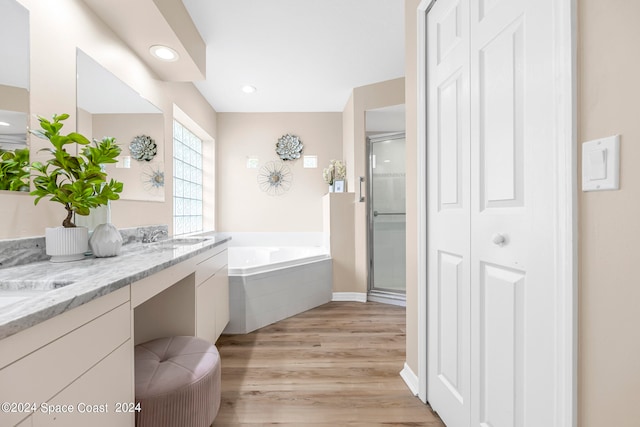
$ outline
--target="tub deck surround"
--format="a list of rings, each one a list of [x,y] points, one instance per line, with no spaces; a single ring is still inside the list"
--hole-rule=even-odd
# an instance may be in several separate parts
[[[177,244],[171,244],[166,241],[146,244],[136,243],[124,244],[120,255],[112,258],[96,258],[88,256],[83,260],[58,264],[47,261],[38,261],[12,267],[0,269],[0,283],[7,282],[15,290],[0,290],[0,339],[7,337],[126,286],[207,251],[228,241],[230,237],[224,234],[208,233],[205,239],[194,239],[196,243],[188,244],[183,241]],[[15,297],[16,287],[21,283],[32,289],[24,289],[28,294],[26,298],[2,306],[1,299]],[[52,290],[34,291],[31,285],[43,282],[55,282],[58,287]],[[136,237],[125,233],[124,243],[131,242]]]
[[[251,246],[247,247],[231,247],[229,250],[229,275],[234,276],[248,276],[254,274],[263,273],[284,268],[323,260],[330,259],[330,255],[325,247],[309,246],[292,247],[258,246]]]
[[[228,334],[247,333],[321,305],[331,301],[333,284],[332,279],[332,260],[326,248],[315,246],[253,246],[249,247],[229,247],[229,290],[230,320],[224,332]]]

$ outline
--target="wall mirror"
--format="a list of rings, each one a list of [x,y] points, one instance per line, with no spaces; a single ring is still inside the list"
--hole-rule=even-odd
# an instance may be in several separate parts
[[[0,180],[0,191],[29,191],[29,151],[27,133],[27,124],[29,112],[29,11],[14,0],[0,0]]]
[[[125,200],[160,201],[165,200],[164,173],[164,118],[161,110],[152,104],[85,53],[77,49],[77,122],[78,132],[88,137],[99,140],[106,136],[115,137],[122,150],[118,163],[106,165],[108,176],[124,183],[124,189],[119,198]]]

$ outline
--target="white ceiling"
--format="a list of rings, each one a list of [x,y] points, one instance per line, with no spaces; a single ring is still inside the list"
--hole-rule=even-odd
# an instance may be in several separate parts
[[[343,111],[353,88],[404,76],[404,0],[182,0],[207,46],[206,80],[194,83],[217,112],[298,112]],[[258,90],[253,94],[245,94],[240,89],[246,84],[255,86]]]

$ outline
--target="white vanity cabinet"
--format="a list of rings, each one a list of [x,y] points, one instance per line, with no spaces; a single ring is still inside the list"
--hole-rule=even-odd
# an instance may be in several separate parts
[[[7,402],[0,412],[0,426],[41,427],[45,426],[84,427],[133,427],[135,423],[134,345],[156,338],[179,335],[198,336],[215,343],[229,320],[229,294],[227,270],[227,244],[223,242],[199,254],[186,258],[126,286],[71,309],[60,308],[61,313],[0,340],[0,403]]]
[[[132,284],[132,306],[134,310],[134,340],[136,345],[157,338],[182,335],[202,337],[214,344],[229,320],[229,297],[227,267],[227,244],[221,244],[197,256],[152,275]]]
[[[196,295],[196,335],[209,341],[215,343],[229,321],[229,290],[227,268],[228,251],[223,247],[216,248],[205,255],[204,259],[197,264],[195,273]]]
[[[35,427],[46,426],[133,426],[133,414],[118,414],[110,412],[95,414],[80,413],[93,401],[114,408],[116,402],[133,401],[133,386],[131,324],[129,290],[127,286],[0,341],[0,402],[8,402],[10,406],[0,413],[0,425],[12,426],[18,424]],[[52,405],[65,405],[52,408],[68,413],[48,413]]]

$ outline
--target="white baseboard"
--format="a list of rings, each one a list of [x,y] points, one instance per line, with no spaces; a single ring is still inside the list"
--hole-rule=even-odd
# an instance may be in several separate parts
[[[403,370],[400,373],[400,375],[414,396],[417,396],[419,393],[419,379],[405,362]]]
[[[358,302],[367,303],[367,293],[349,292],[334,292],[332,296],[332,301],[345,301]]]
[[[393,305],[404,307],[406,307],[406,301],[404,297],[399,297],[391,295],[378,295],[371,293],[367,297],[368,301],[376,302]]]

